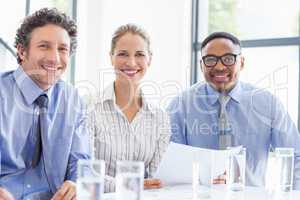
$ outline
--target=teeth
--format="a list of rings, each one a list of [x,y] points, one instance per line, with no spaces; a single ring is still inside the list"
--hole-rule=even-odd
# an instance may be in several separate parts
[[[56,70],[56,67],[52,65],[43,65],[41,66],[47,70]]]
[[[132,75],[136,73],[137,73],[138,70],[122,70],[123,72],[127,74]]]
[[[215,77],[224,77],[228,76],[228,74],[214,74]]]
[[[214,77],[211,77],[215,80],[213,81],[222,82],[226,82],[227,80],[228,75],[226,74],[218,74],[216,75],[216,74],[212,76]]]

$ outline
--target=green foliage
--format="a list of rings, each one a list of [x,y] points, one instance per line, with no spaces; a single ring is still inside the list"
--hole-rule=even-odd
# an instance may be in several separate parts
[[[236,16],[237,10],[237,0],[210,0],[209,3],[209,17],[208,32],[211,33],[217,31],[224,31],[232,33],[239,36],[237,28],[236,21],[236,20],[238,16]]]
[[[69,0],[52,0],[54,6],[61,11],[65,12],[66,14],[71,15],[72,13],[71,5],[71,1]]]

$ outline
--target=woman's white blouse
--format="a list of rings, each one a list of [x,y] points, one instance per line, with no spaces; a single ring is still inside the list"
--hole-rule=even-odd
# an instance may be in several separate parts
[[[113,192],[115,189],[116,161],[120,160],[143,161],[147,172],[148,172],[150,177],[154,174],[161,159],[169,143],[170,135],[170,124],[168,114],[161,109],[155,107],[148,102],[144,96],[142,96],[142,107],[135,116],[132,122],[129,122],[124,114],[116,104],[115,98],[114,85],[112,84],[104,90],[104,94],[93,104],[89,117],[89,126],[92,132],[94,148],[94,157],[97,159],[104,160],[106,164],[105,192]]]

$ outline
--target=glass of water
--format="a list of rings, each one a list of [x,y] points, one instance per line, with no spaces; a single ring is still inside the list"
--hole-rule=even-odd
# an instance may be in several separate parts
[[[246,148],[234,147],[230,148],[227,149],[230,150],[226,169],[226,182],[227,186],[230,191],[240,191],[244,190],[245,184],[245,178],[246,158]]]
[[[275,148],[276,176],[276,190],[280,192],[289,192],[292,190],[293,184],[294,161],[294,149],[292,148]]]
[[[142,198],[142,194],[144,183],[144,164],[143,162],[131,161],[119,161],[117,162],[116,183],[116,194],[117,200],[141,200]]]
[[[84,200],[102,200],[103,195],[104,191],[104,186],[105,166],[105,162],[101,160],[79,160],[77,164],[77,170],[78,174],[77,183],[77,199]]]
[[[211,168],[208,167],[204,165],[199,161],[194,161],[193,164],[192,168],[193,172],[192,177],[193,197],[193,199],[203,199],[210,198],[211,192],[211,182],[212,184],[211,177]]]

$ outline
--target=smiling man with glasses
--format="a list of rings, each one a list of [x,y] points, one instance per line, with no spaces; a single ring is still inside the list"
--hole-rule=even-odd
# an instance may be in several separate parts
[[[202,58],[200,62],[202,71],[206,82],[201,82],[197,83],[182,93],[172,100],[168,108],[170,114],[172,131],[171,141],[182,144],[211,149],[225,149],[228,147],[241,145],[247,149],[246,180],[246,185],[257,186],[264,186],[265,176],[269,149],[279,147],[291,147],[295,149],[295,160],[294,189],[300,189],[300,137],[297,129],[295,125],[279,100],[269,92],[263,89],[260,89],[253,85],[239,81],[239,74],[244,68],[244,63],[245,59],[242,54],[241,44],[238,38],[229,33],[223,32],[215,32],[208,36],[201,44],[201,52]]]
[[[201,68],[204,74],[206,81],[216,90],[222,93],[230,91],[235,85],[237,81],[239,76],[239,72],[243,69],[244,65],[244,58],[241,54],[241,47],[240,42],[236,37],[231,37],[225,33],[214,33],[216,34],[211,36],[217,36],[219,35],[224,37],[217,37],[212,40],[208,37],[202,42],[201,51],[202,56],[201,63]]]

